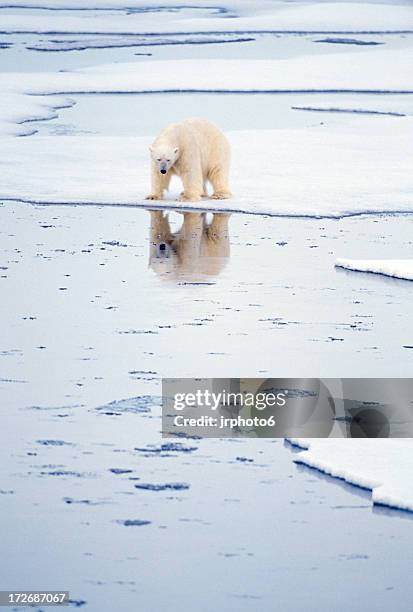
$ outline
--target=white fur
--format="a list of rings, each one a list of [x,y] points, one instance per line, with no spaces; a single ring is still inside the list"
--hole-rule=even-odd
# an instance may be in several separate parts
[[[183,201],[199,201],[202,196],[207,196],[207,182],[212,183],[213,191],[212,198],[223,199],[231,197],[228,181],[230,158],[230,146],[224,134],[213,124],[206,120],[200,119],[189,119],[177,124],[172,124],[165,128],[156,139],[150,149],[151,153],[152,187],[147,199],[154,200],[161,200],[169,185],[171,177],[175,174],[181,178],[183,185],[183,191],[179,199]]]

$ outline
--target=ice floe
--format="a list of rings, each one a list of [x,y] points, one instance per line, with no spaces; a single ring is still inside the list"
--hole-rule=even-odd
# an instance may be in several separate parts
[[[199,59],[135,62],[107,64],[66,72],[20,76],[19,87],[28,93],[43,94],[47,93],[120,92],[184,91],[253,92],[257,91],[268,92],[295,91],[299,92],[330,91],[347,92],[413,92],[413,52],[413,48],[387,50],[383,48],[368,50],[356,56],[353,51],[320,55],[304,55],[287,59],[255,60]],[[7,77],[13,82],[13,74]]]
[[[20,125],[29,121],[56,117],[55,109],[73,104],[72,100],[62,99],[62,95],[89,93],[132,93],[196,91],[203,92],[372,92],[413,93],[413,49],[387,51],[380,48],[357,56],[357,63],[352,52],[313,56],[302,56],[289,59],[271,60],[205,60],[139,61],[129,63],[107,64],[71,71],[32,73],[15,73],[11,72],[0,74],[0,134],[30,135],[36,132],[35,126]],[[60,95],[51,99],[45,96],[56,94]]]
[[[12,92],[3,90],[0,97],[0,135],[4,135],[27,136],[36,133],[37,129],[33,123],[38,120],[45,120],[54,118],[58,116],[56,112],[57,109],[68,108],[74,104],[73,100],[59,96],[41,97],[27,96],[17,92]]]
[[[204,2],[202,7],[190,6],[177,2],[145,2],[145,7],[140,3],[123,3],[112,2],[108,3],[94,2],[87,11],[83,10],[82,14],[62,15],[57,10],[35,15],[16,10],[15,14],[2,15],[0,32],[51,33],[116,33],[129,34],[138,33],[255,32],[265,31],[282,32],[350,33],[404,32],[413,31],[413,11],[410,6],[389,4],[381,4],[379,9],[375,3],[366,4],[346,2],[302,3],[291,5],[281,2],[235,2],[226,2],[221,9],[216,3]],[[40,2],[16,3],[15,8],[21,7],[75,8],[84,9],[84,3],[69,1],[64,3],[39,1]],[[114,8],[121,9],[118,13],[109,12],[98,14],[92,10]],[[1,6],[8,7],[14,5],[2,1]]]
[[[360,260],[340,258],[336,260],[335,266],[355,271],[373,273],[407,280],[413,280],[413,259],[389,260]]]
[[[334,477],[342,479],[349,483],[372,490],[372,500],[374,504],[385,505],[407,510],[413,511],[413,488],[412,484],[413,458],[413,440],[390,439],[378,440],[364,439],[360,440],[352,439],[343,440],[299,439],[291,439],[290,442],[306,450],[299,453],[295,461],[317,469]]]
[[[355,214],[381,212],[413,212],[411,160],[413,156],[413,118],[373,117],[361,124],[326,129],[323,125],[307,129],[288,129],[229,132],[233,153],[231,180],[233,198],[221,202],[205,199],[193,206],[213,210],[240,211],[261,214],[338,217]],[[36,136],[28,138],[3,138],[2,143],[0,198],[38,203],[129,205],[148,207],[145,198],[149,189],[149,138],[78,136],[47,137]],[[157,207],[188,207],[188,203],[175,202],[181,186],[176,181],[166,200],[150,204]]]
[[[188,92],[297,92],[334,92],[413,93],[413,49],[387,51],[380,48],[357,56],[356,62],[352,52],[313,56],[302,56],[289,59],[271,60],[203,60],[139,61],[129,63],[107,64],[71,71],[31,73],[15,73],[11,72],[0,74],[0,90],[2,97],[0,104],[0,134],[30,135],[36,131],[35,127],[20,124],[29,121],[56,117],[55,109],[73,104],[71,100],[61,99],[63,95],[90,93],[111,93]],[[61,98],[46,98],[57,93]],[[330,111],[333,105],[326,106]]]

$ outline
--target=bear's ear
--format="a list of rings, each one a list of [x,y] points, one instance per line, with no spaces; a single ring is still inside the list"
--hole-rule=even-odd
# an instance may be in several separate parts
[[[174,154],[177,154],[179,152],[179,148],[177,146],[174,150]]]
[[[152,153],[153,152],[153,148],[151,144],[149,147],[149,151]]]

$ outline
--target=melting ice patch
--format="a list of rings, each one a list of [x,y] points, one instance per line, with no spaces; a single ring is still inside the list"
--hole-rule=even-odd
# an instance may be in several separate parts
[[[13,91],[8,91],[3,80],[3,84],[0,87],[0,134],[8,135],[25,136],[31,135],[37,132],[37,129],[33,122],[40,120],[46,120],[56,118],[58,115],[56,111],[58,109],[68,108],[74,105],[74,101],[72,99],[60,96],[39,97],[22,95],[17,89]]]
[[[413,484],[412,480],[413,466],[413,440],[389,439],[378,440],[366,439],[359,440],[355,439],[338,440],[322,439],[289,439],[291,443],[305,449],[297,455],[295,462],[309,466],[354,485],[372,490],[372,500],[374,504],[389,506],[405,510],[413,511]]]
[[[395,260],[358,260],[340,258],[336,260],[335,266],[354,271],[373,273],[392,277],[407,280],[413,280],[413,259]]]
[[[99,49],[141,47],[175,46],[190,45],[202,45],[231,43],[250,42],[255,40],[254,38],[245,36],[244,37],[223,35],[219,36],[204,35],[200,35],[175,37],[170,36],[161,38],[155,36],[139,37],[131,37],[119,35],[115,37],[80,37],[74,41],[72,36],[70,40],[64,39],[51,39],[47,41],[39,41],[26,45],[26,49],[42,52],[61,52],[80,51],[90,49]],[[149,53],[141,53],[138,55],[153,55]]]

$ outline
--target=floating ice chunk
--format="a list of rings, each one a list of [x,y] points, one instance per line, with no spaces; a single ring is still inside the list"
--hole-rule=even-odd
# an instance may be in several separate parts
[[[323,439],[290,439],[291,443],[305,449],[297,455],[295,461],[317,469],[334,477],[342,479],[349,483],[372,490],[372,497],[373,503],[413,511],[413,483],[412,479],[413,467],[413,440],[387,439],[380,440],[364,439],[360,440],[354,439],[337,440]]]
[[[368,272],[408,280],[413,280],[413,259],[397,260],[357,260],[340,258],[336,260],[335,266],[355,271],[364,272]]]

